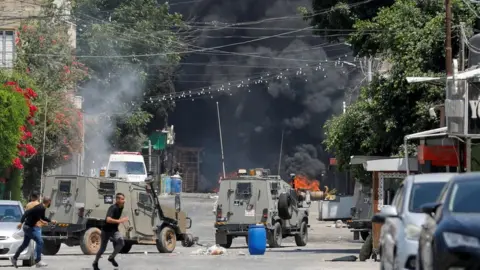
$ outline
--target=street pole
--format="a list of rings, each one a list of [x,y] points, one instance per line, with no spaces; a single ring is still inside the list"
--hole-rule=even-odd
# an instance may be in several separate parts
[[[460,71],[464,71],[466,62],[465,59],[465,38],[463,29],[465,29],[464,27],[465,23],[461,21],[460,26],[461,24],[460,30],[461,28],[460,39],[460,68],[459,66]],[[466,172],[471,172],[471,161],[472,159],[471,154],[472,140],[469,136],[468,138],[467,136],[465,145],[466,157]],[[468,84],[465,82],[467,81],[462,81],[462,84],[465,84],[463,88],[468,88]],[[463,127],[466,128],[468,127]]]
[[[278,167],[278,171],[277,175],[280,175],[281,167],[282,155],[283,149],[284,133],[284,129],[282,129],[281,142],[280,149],[279,160]]]
[[[452,37],[451,28],[452,15],[451,8],[451,0],[445,0],[446,17],[445,21],[446,33],[445,50],[446,60],[445,58],[446,64],[446,68],[447,76],[451,76],[453,72],[452,61],[452,54],[451,35]]]
[[[223,172],[223,179],[227,178],[226,177],[225,166],[224,157],[223,144],[222,133],[220,117],[219,106],[218,100],[216,103],[217,109],[218,124],[219,128],[219,135],[220,139],[221,153],[222,164]]]
[[[152,147],[151,140],[148,140],[148,150],[149,166],[149,172],[152,172]]]
[[[369,83],[371,82],[373,78],[371,77],[373,77],[372,74],[372,57],[369,57],[368,62],[368,68],[367,79]]]
[[[44,124],[43,136],[42,149],[41,168],[41,177],[40,182],[41,180],[40,187],[40,196],[43,197],[43,193],[44,173],[44,168],[45,152],[46,140],[47,120],[48,102],[48,98],[46,95],[45,97]]]

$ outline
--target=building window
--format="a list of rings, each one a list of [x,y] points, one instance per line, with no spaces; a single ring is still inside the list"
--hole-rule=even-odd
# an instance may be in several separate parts
[[[0,30],[0,68],[13,68],[14,52],[15,47],[14,45],[15,39],[14,35],[14,31],[6,31]]]

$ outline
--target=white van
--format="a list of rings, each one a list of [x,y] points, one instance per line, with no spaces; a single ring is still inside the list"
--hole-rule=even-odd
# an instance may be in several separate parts
[[[144,158],[141,153],[137,152],[115,152],[110,155],[108,164],[106,169],[107,177],[111,177],[126,178],[128,182],[143,182],[147,177],[147,172],[145,164]]]

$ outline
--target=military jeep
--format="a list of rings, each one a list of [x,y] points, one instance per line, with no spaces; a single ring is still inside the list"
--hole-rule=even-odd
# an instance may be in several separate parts
[[[264,224],[267,231],[267,241],[270,247],[281,247],[282,239],[291,236],[295,237],[296,246],[305,246],[308,240],[309,216],[309,198],[306,198],[305,193],[300,194],[278,176],[269,174],[269,170],[259,169],[251,170],[248,174],[245,169],[240,169],[236,177],[226,178],[220,182],[216,211],[215,234],[216,244],[220,245],[225,248],[231,247],[233,239],[239,237],[244,237],[248,245],[248,229],[251,224]]]
[[[171,253],[175,249],[177,240],[182,241],[182,245],[189,246],[194,245],[192,235],[187,233],[187,229],[191,227],[191,221],[181,209],[181,205],[179,197],[162,198],[162,205],[155,193],[153,185],[146,182],[128,182],[122,179],[108,178],[96,178],[79,176],[59,175],[46,177],[43,194],[52,198],[52,205],[47,209],[46,216],[57,221],[56,226],[46,226],[41,229],[44,241],[43,254],[48,255],[55,255],[59,250],[62,243],[71,246],[79,246],[84,254],[89,255],[96,254],[101,245],[100,230],[104,224],[107,210],[114,202],[116,193],[121,192],[125,195],[126,200],[122,215],[129,217],[129,221],[118,226],[125,239],[125,245],[120,253],[128,253],[133,245],[155,245],[160,253]]]

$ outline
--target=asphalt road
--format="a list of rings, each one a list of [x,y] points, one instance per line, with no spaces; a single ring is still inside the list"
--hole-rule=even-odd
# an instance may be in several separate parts
[[[193,222],[191,233],[199,237],[199,244],[189,248],[182,247],[179,243],[174,253],[170,254],[160,254],[154,246],[134,246],[129,254],[122,254],[117,257],[121,269],[143,270],[152,269],[200,269],[204,270],[215,269],[223,270],[252,269],[265,269],[270,268],[290,270],[337,269],[361,270],[366,269],[379,269],[378,263],[369,261],[365,262],[334,262],[328,261],[336,258],[351,255],[357,256],[362,243],[351,240],[353,234],[346,228],[332,228],[333,222],[321,222],[316,220],[317,205],[312,205],[310,222],[309,241],[307,247],[298,248],[291,238],[284,239],[282,248],[268,249],[264,256],[249,256],[245,240],[241,238],[235,239],[232,248],[228,249],[226,254],[217,256],[204,254],[207,247],[214,244],[214,231],[213,226],[214,216],[212,212],[213,199],[208,198],[208,196],[192,195],[183,197],[182,202],[183,209],[187,211]],[[94,257],[83,255],[78,247],[71,247],[63,246],[56,256],[44,256],[44,261],[49,264],[48,269],[92,269],[91,264]],[[100,269],[114,269],[106,259],[111,250],[110,245],[100,264]],[[11,268],[11,264],[7,261],[0,261],[0,268]]]

